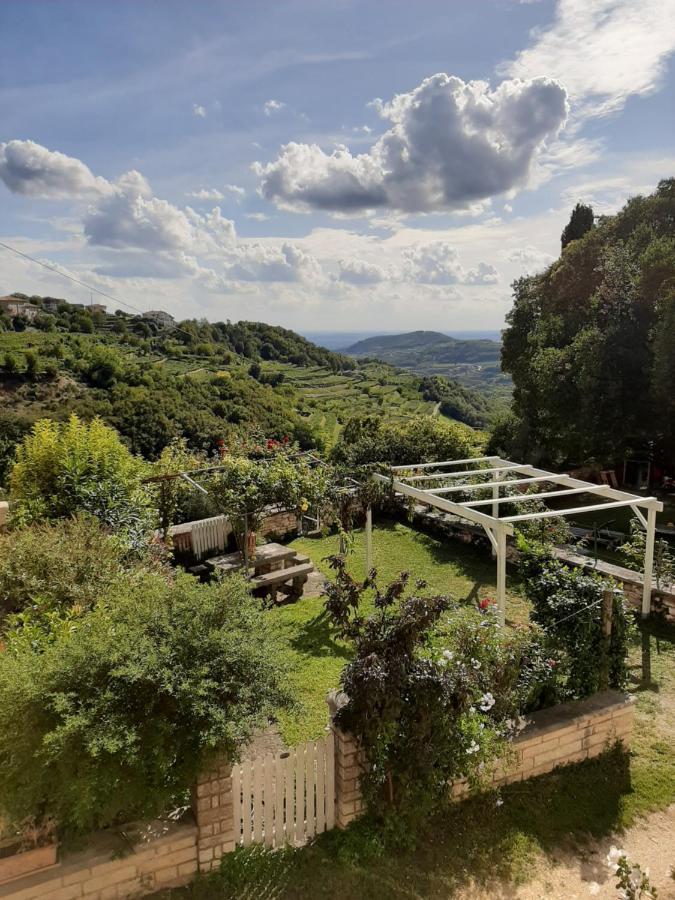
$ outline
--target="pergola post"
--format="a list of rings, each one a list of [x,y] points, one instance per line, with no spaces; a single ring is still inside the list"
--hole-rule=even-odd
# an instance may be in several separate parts
[[[645,553],[643,583],[642,612],[642,618],[646,618],[650,615],[651,609],[652,578],[653,570],[654,551],[656,522],[656,508],[651,505],[647,512],[646,548]]]
[[[493,500],[492,507],[492,518],[499,519],[499,508],[500,486],[499,482],[501,481],[501,473],[497,473],[495,477],[495,483],[492,488],[492,496]],[[497,553],[493,545],[492,552],[493,559]]]
[[[365,534],[366,542],[365,551],[366,571],[366,575],[368,575],[372,568],[373,563],[372,550],[372,507],[369,505],[366,510],[366,525]]]
[[[499,625],[504,626],[505,624],[506,586],[506,531],[501,527],[496,527],[497,547],[497,600]]]

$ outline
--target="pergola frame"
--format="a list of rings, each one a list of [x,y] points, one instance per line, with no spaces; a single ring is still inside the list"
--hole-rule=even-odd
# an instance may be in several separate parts
[[[494,456],[484,456],[467,459],[391,466],[389,475],[373,473],[374,480],[391,485],[396,492],[431,507],[482,526],[492,546],[497,566],[497,600],[500,623],[505,624],[506,568],[506,537],[514,533],[514,523],[557,516],[567,517],[581,513],[628,507],[632,508],[647,535],[645,554],[642,605],[642,616],[647,617],[650,613],[656,518],[656,513],[664,509],[659,499],[631,494],[604,484],[600,485]],[[576,496],[585,494],[593,495],[600,501],[586,506],[568,506],[500,517],[500,504]],[[368,571],[372,565],[372,512],[368,508],[366,519],[366,562]],[[487,499],[452,500],[446,495],[470,493],[488,489],[493,495]],[[505,490],[514,487],[519,489],[515,495],[507,495]],[[554,486],[550,491],[539,490],[546,483]],[[537,486],[535,493],[526,493],[529,485]],[[487,481],[475,481],[487,475]],[[490,507],[490,512],[483,511],[482,507]]]

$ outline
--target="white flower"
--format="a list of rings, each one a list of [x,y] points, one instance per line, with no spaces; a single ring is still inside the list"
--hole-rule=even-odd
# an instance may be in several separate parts
[[[494,705],[496,701],[494,697],[491,692],[486,692],[482,697],[480,703],[480,709],[485,712],[489,711]]]
[[[476,671],[480,669],[481,667],[481,663],[479,660],[472,658],[471,661],[472,666]]]
[[[467,754],[473,754],[479,751],[480,747],[478,743],[474,740],[473,739],[471,744],[467,749]]]
[[[451,661],[454,657],[454,652],[450,651],[446,649],[446,650],[443,651],[442,655],[447,661]]]
[[[625,856],[625,852],[613,845],[612,845],[606,857],[606,864],[613,872],[617,871],[620,859]]]
[[[496,801],[496,805],[497,807],[501,807],[504,803],[503,799],[499,798]]]
[[[520,715],[517,720],[517,728],[518,732],[524,730],[530,723],[524,716]]]

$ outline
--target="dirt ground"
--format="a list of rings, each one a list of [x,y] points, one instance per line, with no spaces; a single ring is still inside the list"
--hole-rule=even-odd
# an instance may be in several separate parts
[[[615,883],[605,863],[605,858],[612,845],[624,850],[630,860],[648,869],[652,885],[657,888],[659,900],[675,900],[675,804],[665,811],[654,813],[630,829],[622,836],[617,836],[590,843],[581,857],[563,853],[549,860],[547,865],[524,886],[496,883],[487,889],[463,891],[459,896],[463,900],[579,900],[591,897],[616,900],[618,894]]]

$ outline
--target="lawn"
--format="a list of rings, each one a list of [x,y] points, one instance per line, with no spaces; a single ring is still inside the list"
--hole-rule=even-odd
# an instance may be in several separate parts
[[[338,685],[341,670],[349,656],[348,648],[334,637],[323,613],[323,599],[307,598],[296,603],[271,610],[269,616],[278,631],[289,670],[289,686],[297,702],[295,708],[280,715],[280,726],[285,741],[292,746],[302,741],[318,737],[324,730],[327,721],[326,692]],[[456,599],[472,602],[483,597],[494,597],[496,593],[496,565],[487,551],[452,540],[441,541],[399,523],[376,521],[373,533],[373,560],[383,586],[404,570],[409,571],[413,579],[421,578],[427,581],[431,592],[448,593]],[[332,535],[320,538],[298,538],[291,544],[295,549],[310,556],[315,565],[327,576],[330,571],[324,558],[338,551],[338,537]],[[507,621],[527,621],[528,613],[517,576],[510,571],[507,578]],[[365,532],[355,531],[349,556],[351,573],[361,578],[365,575]]]

